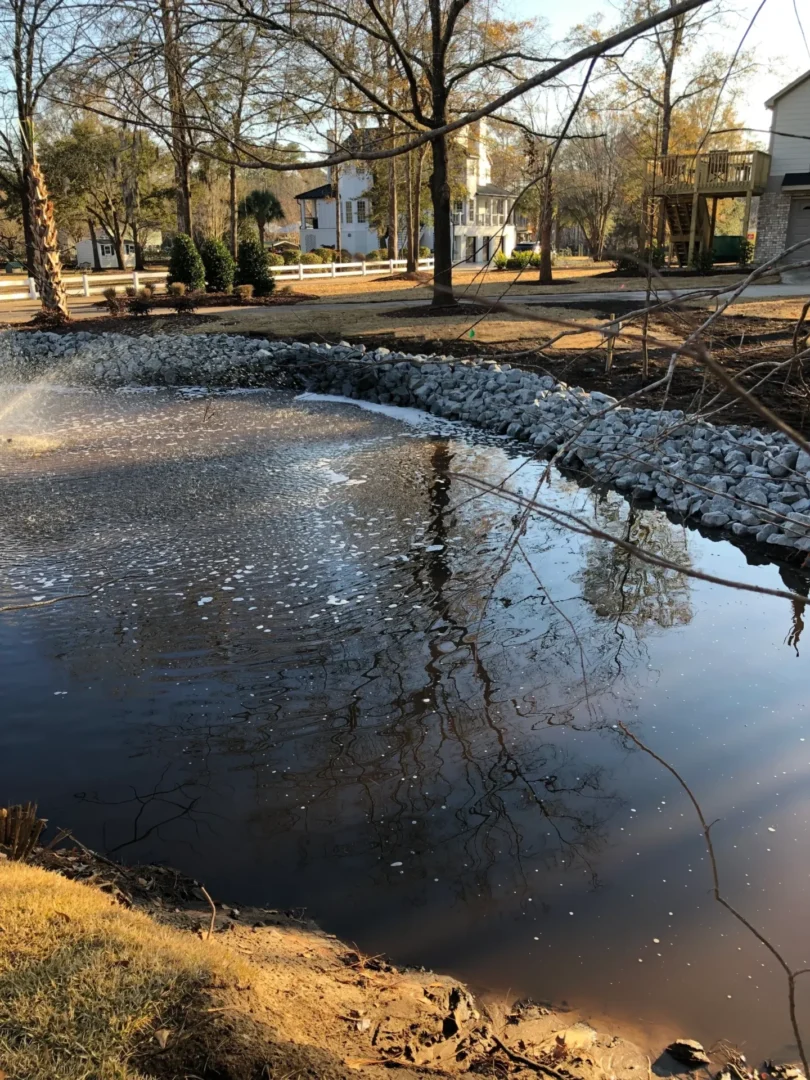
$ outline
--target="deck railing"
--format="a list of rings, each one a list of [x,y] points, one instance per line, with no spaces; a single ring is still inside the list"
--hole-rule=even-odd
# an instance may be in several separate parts
[[[761,151],[743,151],[711,150],[700,154],[670,155],[648,164],[648,179],[655,195],[660,195],[697,190],[702,193],[727,193],[765,190],[770,166],[770,155]]]

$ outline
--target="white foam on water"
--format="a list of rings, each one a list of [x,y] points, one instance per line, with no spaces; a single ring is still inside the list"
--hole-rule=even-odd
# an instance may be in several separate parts
[[[410,407],[396,406],[351,398],[338,395],[322,394],[306,392],[296,396],[296,400],[304,401],[325,402],[350,405],[367,411],[384,415],[415,427],[429,427],[433,430],[450,429],[456,430],[451,421],[440,419],[429,413]]]

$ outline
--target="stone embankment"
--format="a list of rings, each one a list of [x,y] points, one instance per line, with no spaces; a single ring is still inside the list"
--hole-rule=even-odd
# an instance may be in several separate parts
[[[39,379],[115,388],[130,386],[292,386],[387,404],[416,407],[443,418],[460,420],[529,444],[545,455],[558,453],[558,460],[637,499],[653,499],[679,517],[776,547],[810,551],[810,457],[781,434],[738,425],[718,426],[692,418],[678,410],[618,407],[608,395],[570,387],[548,377],[486,360],[393,353],[383,349],[367,352],[363,346],[278,342],[227,335],[143,336],[41,333],[7,333],[0,341],[0,377],[5,381]]]

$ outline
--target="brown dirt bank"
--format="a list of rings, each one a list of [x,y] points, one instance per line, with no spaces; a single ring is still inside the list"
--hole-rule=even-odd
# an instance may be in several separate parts
[[[11,1080],[148,1080],[193,1080],[348,1080],[351,1076],[379,1080],[392,1068],[405,1078],[470,1074],[501,1078],[549,1076],[556,1080],[635,1080],[649,1075],[649,1054],[628,1040],[597,1029],[568,1013],[532,1002],[481,1004],[456,980],[427,971],[399,969],[382,957],[366,957],[309,922],[302,913],[216,905],[215,920],[201,887],[173,870],[157,866],[122,867],[80,846],[58,851],[36,851],[33,865],[0,860],[0,1075]]]

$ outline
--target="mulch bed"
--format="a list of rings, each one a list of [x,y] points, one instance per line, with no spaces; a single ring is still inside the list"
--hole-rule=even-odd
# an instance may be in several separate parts
[[[238,296],[231,293],[207,293],[195,295],[195,307],[199,308],[214,307],[266,307],[291,305],[318,300],[319,295],[300,293],[275,293],[266,297],[254,297],[249,300],[241,300]],[[172,310],[174,305],[174,298],[162,293],[152,297],[151,303],[152,309]],[[132,298],[120,297],[120,302],[125,303]],[[107,306],[105,301],[95,306],[102,307]]]
[[[202,324],[217,321],[218,315],[163,315],[156,317],[139,317],[126,314],[104,318],[85,318],[60,322],[32,321],[22,324],[5,324],[2,328],[19,332],[30,332],[45,331],[58,334],[73,334],[79,332],[98,334],[112,333],[130,336],[149,336],[159,334],[181,334]]]
[[[401,319],[416,319],[445,318],[457,316],[482,315],[490,313],[492,309],[490,305],[479,304],[461,301],[456,305],[448,305],[436,306],[428,305],[400,308],[380,312],[381,317]]]

